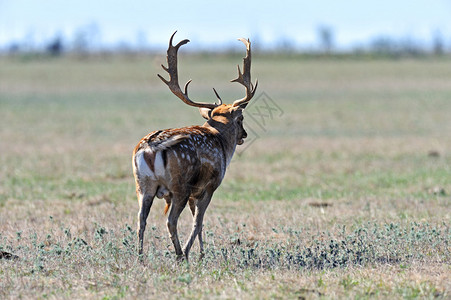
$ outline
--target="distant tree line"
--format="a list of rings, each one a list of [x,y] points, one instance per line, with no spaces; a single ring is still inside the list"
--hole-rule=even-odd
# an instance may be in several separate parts
[[[298,45],[290,38],[282,36],[274,45],[268,46],[261,43],[257,34],[253,39],[255,52],[266,52],[274,54],[295,54],[315,56],[335,56],[339,55],[352,56],[415,57],[451,55],[451,47],[446,47],[445,37],[438,30],[431,34],[430,42],[418,41],[414,37],[396,38],[388,36],[377,36],[364,43],[342,49],[337,47],[335,41],[335,32],[331,26],[318,26],[317,31],[317,44],[302,47]],[[28,34],[21,42],[12,42],[8,45],[0,46],[0,52],[7,55],[30,54],[43,55],[51,57],[56,57],[67,54],[83,56],[106,53],[148,53],[157,50],[147,43],[146,36],[143,32],[138,32],[134,43],[123,41],[107,46],[100,44],[101,34],[98,26],[93,23],[81,27],[76,31],[71,39],[64,39],[62,34],[58,34],[38,46],[34,43],[32,34]],[[209,52],[233,52],[233,47],[219,47]]]
[[[382,35],[371,38],[369,41],[352,46],[353,45],[341,49],[335,45],[335,36],[333,28],[329,26],[320,26],[317,30],[317,44],[309,48],[297,47],[293,42],[286,42],[290,39],[282,37],[273,51],[278,52],[298,53],[307,55],[320,56],[335,56],[339,55],[348,56],[364,56],[401,57],[418,57],[451,55],[451,47],[446,47],[445,38],[438,29],[431,34],[431,39],[427,42],[418,40],[411,36],[399,38],[395,38],[388,35]]]

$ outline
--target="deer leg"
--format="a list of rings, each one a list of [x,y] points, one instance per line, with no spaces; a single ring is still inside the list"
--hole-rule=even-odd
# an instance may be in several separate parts
[[[202,259],[203,255],[203,247],[202,232],[203,220],[205,212],[209,204],[211,199],[211,194],[202,199],[197,201],[195,208],[195,212],[193,216],[193,226],[192,231],[189,238],[184,247],[184,253],[186,258],[188,259],[189,252],[196,237],[198,237],[199,241],[200,251]]]
[[[200,250],[200,257],[198,258],[203,259],[204,255],[203,239],[202,236],[203,225],[201,225],[198,235],[198,238]]]
[[[189,206],[193,216],[194,218],[196,206],[195,205],[195,198],[190,197],[189,200]]]
[[[140,208],[138,214],[137,235],[138,233],[138,253],[140,256],[143,252],[143,243],[144,233],[146,225],[146,221],[150,211],[150,209],[152,205],[154,197],[154,195],[148,194],[143,194],[145,195],[140,194],[138,199]]]
[[[203,245],[202,232],[202,228],[204,227],[201,227],[198,234],[198,237],[200,249],[200,258],[203,258]],[[193,223],[195,220],[195,213],[196,209],[195,200],[194,198],[190,198],[189,201],[190,210],[191,210],[193,217]]]
[[[183,258],[183,254],[178,237],[177,230],[177,222],[180,215],[185,206],[188,199],[187,199],[181,203],[178,201],[172,201],[172,204],[170,212],[167,221],[167,227],[176,252],[177,258],[179,260]]]

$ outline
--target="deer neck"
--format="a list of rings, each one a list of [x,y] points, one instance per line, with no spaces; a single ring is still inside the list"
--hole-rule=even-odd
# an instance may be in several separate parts
[[[237,142],[237,128],[226,119],[224,120],[218,120],[210,119],[202,126],[209,128],[214,135],[218,138],[222,145],[225,153],[227,162],[227,166],[228,166],[232,158],[236,148]]]

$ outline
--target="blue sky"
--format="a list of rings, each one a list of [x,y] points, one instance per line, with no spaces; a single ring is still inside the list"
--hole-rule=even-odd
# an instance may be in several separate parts
[[[98,33],[97,37],[99,45],[112,45],[122,41],[135,45],[141,43],[164,48],[170,35],[177,28],[179,38],[188,38],[192,41],[191,47],[229,44],[242,36],[258,39],[261,44],[269,47],[282,39],[291,40],[294,44],[306,47],[317,45],[317,28],[323,25],[333,28],[336,46],[340,48],[367,42],[377,36],[389,36],[397,38],[413,37],[421,42],[430,43],[434,34],[439,31],[445,40],[447,47],[451,48],[451,0],[386,0],[372,1],[342,0],[294,1],[290,0],[270,1],[255,1],[231,0],[218,2],[196,1],[170,1],[165,5],[163,1],[123,0],[39,0],[0,0],[0,48],[8,43],[31,37],[36,44],[43,43],[59,33],[64,36],[66,41],[73,39],[75,32],[84,26],[95,24]]]

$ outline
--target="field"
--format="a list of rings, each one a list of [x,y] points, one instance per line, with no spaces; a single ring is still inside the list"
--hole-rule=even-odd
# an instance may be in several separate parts
[[[193,246],[189,263],[177,264],[163,213],[164,201],[156,199],[150,213],[144,244],[146,253],[142,263],[135,253],[137,204],[131,168],[131,153],[138,140],[152,130],[203,123],[196,109],[186,106],[155,76],[166,57],[154,56],[38,59],[0,58],[0,251],[18,256],[0,258],[0,299],[32,298],[47,299],[221,298],[232,299],[261,298],[299,299],[324,298],[451,298],[450,218],[451,210],[451,59],[398,60],[309,60],[301,57],[253,56],[253,78],[259,78],[259,90],[245,116],[249,138],[237,151],[224,180],[207,211],[204,224],[205,258],[199,261],[197,241]],[[244,96],[241,86],[227,82],[236,77],[236,64],[241,64],[241,56],[180,55],[180,82],[193,78],[190,95],[194,100],[213,102],[215,98],[211,88],[215,87],[227,103]],[[191,214],[186,208],[179,222],[180,237],[184,242],[191,228]]]

